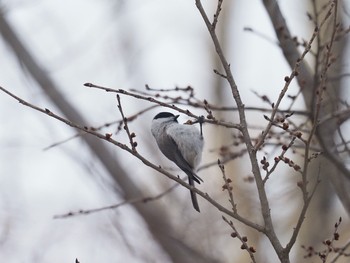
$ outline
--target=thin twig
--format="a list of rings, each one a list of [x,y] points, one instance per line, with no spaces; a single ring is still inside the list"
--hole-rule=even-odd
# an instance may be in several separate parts
[[[229,200],[231,204],[232,208],[232,211],[237,214],[237,206],[235,202],[234,203],[233,192],[233,188],[231,185],[232,180],[231,179],[226,177],[225,169],[223,164],[221,162],[219,158],[217,162],[223,176],[224,184],[222,189],[227,191],[229,196]]]
[[[339,249],[337,252],[338,253],[337,256],[334,257],[332,261],[329,262],[331,263],[336,263],[338,259],[342,256],[344,256],[345,252],[350,246],[350,240],[348,240],[346,244],[340,248]],[[347,254],[348,258],[350,255],[348,254]]]
[[[280,161],[283,160],[285,154],[293,145],[297,137],[292,137],[292,138],[289,144],[284,147],[282,145],[282,150],[281,154],[277,157],[276,157],[274,161],[275,161],[273,166],[268,170],[267,170],[265,178],[263,179],[264,185],[268,179],[269,179],[271,175],[275,170]]]
[[[139,203],[146,203],[148,202],[157,200],[169,193],[176,188],[180,184],[174,184],[174,185],[170,187],[166,190],[152,197],[149,197],[135,198],[131,200],[125,200],[117,204],[91,209],[81,210],[74,212],[69,212],[64,214],[56,215],[52,218],[57,219],[59,219],[71,217],[79,215],[86,215],[90,214],[107,210],[112,210],[118,208],[119,208],[125,205],[129,205]]]
[[[132,149],[132,150],[136,152],[137,141],[136,143],[133,138],[137,137],[136,136],[134,132],[132,133],[130,132],[128,124],[128,121],[124,114],[122,107],[120,97],[118,93],[117,95],[117,100],[118,104],[117,106],[121,114],[124,126],[123,127],[126,132],[129,139],[130,145]]]
[[[171,95],[167,94],[162,94],[158,93],[154,94],[141,91],[133,89],[130,89],[130,91],[143,95],[147,98],[151,97],[160,98],[165,100],[169,100],[172,102],[167,102],[168,105],[174,104],[175,105],[181,105],[190,106],[194,108],[204,108],[206,104],[213,110],[218,111],[238,111],[238,107],[234,107],[217,105],[211,103],[206,99],[205,101],[208,103],[205,103],[201,100],[197,98],[193,95],[189,96],[189,98],[183,98],[180,96],[176,96],[172,97]],[[273,109],[269,108],[249,106],[245,106],[245,111],[252,111],[267,112],[271,113]],[[188,88],[183,88],[176,87],[172,89],[157,89],[149,88],[146,90],[153,91],[159,91],[163,92],[174,91],[183,91],[189,88],[192,89],[190,86]],[[303,110],[295,110],[294,108],[293,112],[295,115],[310,116],[310,112]],[[290,107],[287,109],[278,109],[277,112],[280,113],[290,113],[291,111]],[[218,72],[218,74],[225,78],[227,76]]]
[[[188,110],[185,110],[176,106],[173,104],[168,104],[153,98],[154,97],[148,97],[144,96],[121,89],[117,89],[119,90],[104,87],[90,83],[85,83],[84,86],[92,88],[100,89],[105,91],[119,94],[123,94],[129,96],[139,99],[151,102],[159,105],[160,106],[172,109],[184,114],[190,117],[197,119],[200,117],[192,113]],[[235,124],[230,122],[209,120],[210,119],[204,119],[203,121],[207,123],[213,124],[226,127],[229,128],[240,129],[240,125]]]
[[[214,18],[212,23],[212,27],[214,31],[216,28],[216,24],[217,26],[219,16],[222,9],[222,6],[223,0],[218,0],[216,12],[215,11]]]
[[[232,228],[233,232],[231,233],[231,237],[234,237],[238,238],[241,242],[242,243],[241,248],[242,249],[246,250],[250,257],[253,263],[256,263],[255,256],[254,258],[254,253],[256,252],[254,247],[250,246],[249,248],[247,241],[248,241],[247,237],[243,236],[240,235],[240,234],[235,227],[232,221],[230,221],[224,216],[222,216],[223,220]]]
[[[83,132],[78,132],[78,133],[65,139],[54,143],[49,145],[42,149],[45,151],[58,146],[83,135],[87,133]],[[127,121],[129,122],[134,121],[137,117],[146,112],[159,106],[157,105],[152,105],[134,114],[127,117]],[[91,127],[89,128],[98,131],[103,130],[101,129],[105,128],[109,127],[115,124],[119,124],[120,127],[123,122],[123,120],[118,120],[110,122],[104,124],[97,127]],[[119,128],[118,127],[117,132],[119,131]]]

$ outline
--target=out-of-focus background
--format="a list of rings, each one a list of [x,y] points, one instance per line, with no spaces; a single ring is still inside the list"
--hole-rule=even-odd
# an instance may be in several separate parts
[[[146,204],[128,205],[95,214],[58,219],[52,217],[72,211],[96,208],[121,202],[125,199],[146,197],[157,195],[175,183],[145,166],[131,155],[107,143],[91,146],[99,139],[91,137],[89,147],[81,136],[51,148],[54,143],[63,141],[78,133],[74,129],[22,105],[0,92],[0,258],[6,262],[73,262],[77,258],[81,262],[175,262],[177,257],[168,255],[177,248],[198,258],[189,262],[217,262],[249,262],[247,255],[239,249],[240,242],[230,237],[230,228],[222,221],[220,212],[200,199],[201,214],[192,209],[187,189],[179,187],[161,199]],[[13,0],[0,2],[3,31],[5,22],[17,36],[22,44],[64,98],[84,119],[83,125],[95,127],[121,119],[114,94],[87,88],[82,85],[87,82],[113,88],[145,90],[145,83],[154,88],[194,87],[197,98],[224,106],[235,106],[227,83],[213,72],[214,67],[220,69],[209,34],[193,0],[127,0],[105,1],[81,0],[70,1]],[[267,107],[253,92],[267,95],[274,102],[284,84],[284,78],[291,71],[278,46],[270,21],[261,1],[224,1],[218,32],[245,106]],[[14,52],[10,35],[3,33],[0,39],[0,85],[27,101],[62,115],[67,115],[57,105],[58,95],[48,96],[47,92],[33,77],[33,73]],[[300,190],[296,186],[297,177],[288,170],[280,169],[268,189],[277,230],[283,241],[287,241],[294,226],[301,202]],[[320,243],[331,235],[333,226],[341,215],[345,221],[344,228],[348,226],[348,216],[335,195],[330,193],[326,207],[311,207],[300,240],[294,251],[295,260],[304,253],[299,246]],[[250,166],[244,156],[227,165],[228,175],[234,180],[235,192],[240,211],[246,216],[259,221],[259,206],[254,185],[244,179],[250,175]],[[139,152],[153,162],[169,168],[175,167],[160,154],[150,133],[151,119],[162,109],[156,108],[145,113],[130,124],[130,128],[136,133]],[[278,1],[292,34],[307,40],[312,34],[313,26],[305,13],[313,11],[308,0]],[[232,137],[226,129],[204,125],[206,143],[202,164],[214,162],[219,158],[217,149]],[[227,197],[222,191],[222,177],[218,168],[214,166],[199,172],[205,183],[198,187],[228,206]],[[256,248],[259,262],[278,262],[267,240],[254,231],[237,224],[240,230]],[[129,116],[152,104],[121,96],[124,112]],[[267,123],[259,112],[248,112],[248,122],[257,128]],[[115,160],[115,166],[107,168],[92,150],[102,148],[107,160]],[[215,11],[216,3],[203,1],[207,11],[211,14]],[[295,102],[294,110],[304,110],[302,97]],[[222,115],[229,120],[237,121],[236,113],[231,112]],[[122,132],[114,136],[116,140],[127,142],[127,137]],[[287,94],[294,95],[299,91],[297,85],[292,85]],[[110,126],[103,131],[114,133],[118,127]],[[343,1],[341,7],[349,11],[349,2]],[[199,109],[190,109],[197,114],[205,114]],[[349,16],[344,15],[344,21],[349,23]],[[344,65],[344,72],[349,71],[349,65]],[[170,239],[178,244],[167,245]],[[184,122],[188,119],[183,115],[180,122]],[[316,229],[310,230],[310,222]],[[349,94],[344,92],[344,101]]]

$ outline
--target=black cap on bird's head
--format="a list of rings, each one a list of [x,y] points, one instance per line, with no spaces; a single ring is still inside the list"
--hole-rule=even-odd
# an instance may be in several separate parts
[[[175,115],[169,112],[160,112],[162,113],[158,113],[154,118],[154,120],[164,118],[168,118],[172,117],[174,120],[175,121],[177,122],[177,117],[178,119],[179,115]]]

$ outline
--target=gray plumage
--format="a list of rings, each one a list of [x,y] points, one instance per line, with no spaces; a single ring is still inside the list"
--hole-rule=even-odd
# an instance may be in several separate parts
[[[177,122],[178,115],[176,116],[167,112],[161,112],[155,116],[152,122],[151,132],[155,138],[159,148],[166,157],[172,161],[182,170],[187,174],[190,186],[194,186],[194,181],[200,184],[203,180],[195,174],[196,169],[200,162],[204,143],[203,138],[197,128],[192,125],[182,125]],[[199,213],[200,211],[195,192],[191,191],[191,197],[193,206]]]

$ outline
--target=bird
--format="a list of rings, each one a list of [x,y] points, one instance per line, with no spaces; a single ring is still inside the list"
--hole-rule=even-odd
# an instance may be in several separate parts
[[[175,163],[180,169],[186,173],[188,177],[189,185],[194,186],[194,182],[200,184],[202,180],[195,172],[201,160],[204,143],[202,132],[192,125],[185,125],[179,124],[177,120],[180,115],[175,115],[169,112],[161,112],[156,115],[152,121],[151,132],[155,139],[160,150],[167,158]],[[197,197],[195,192],[191,190],[190,193],[192,202],[194,209],[200,212]]]

